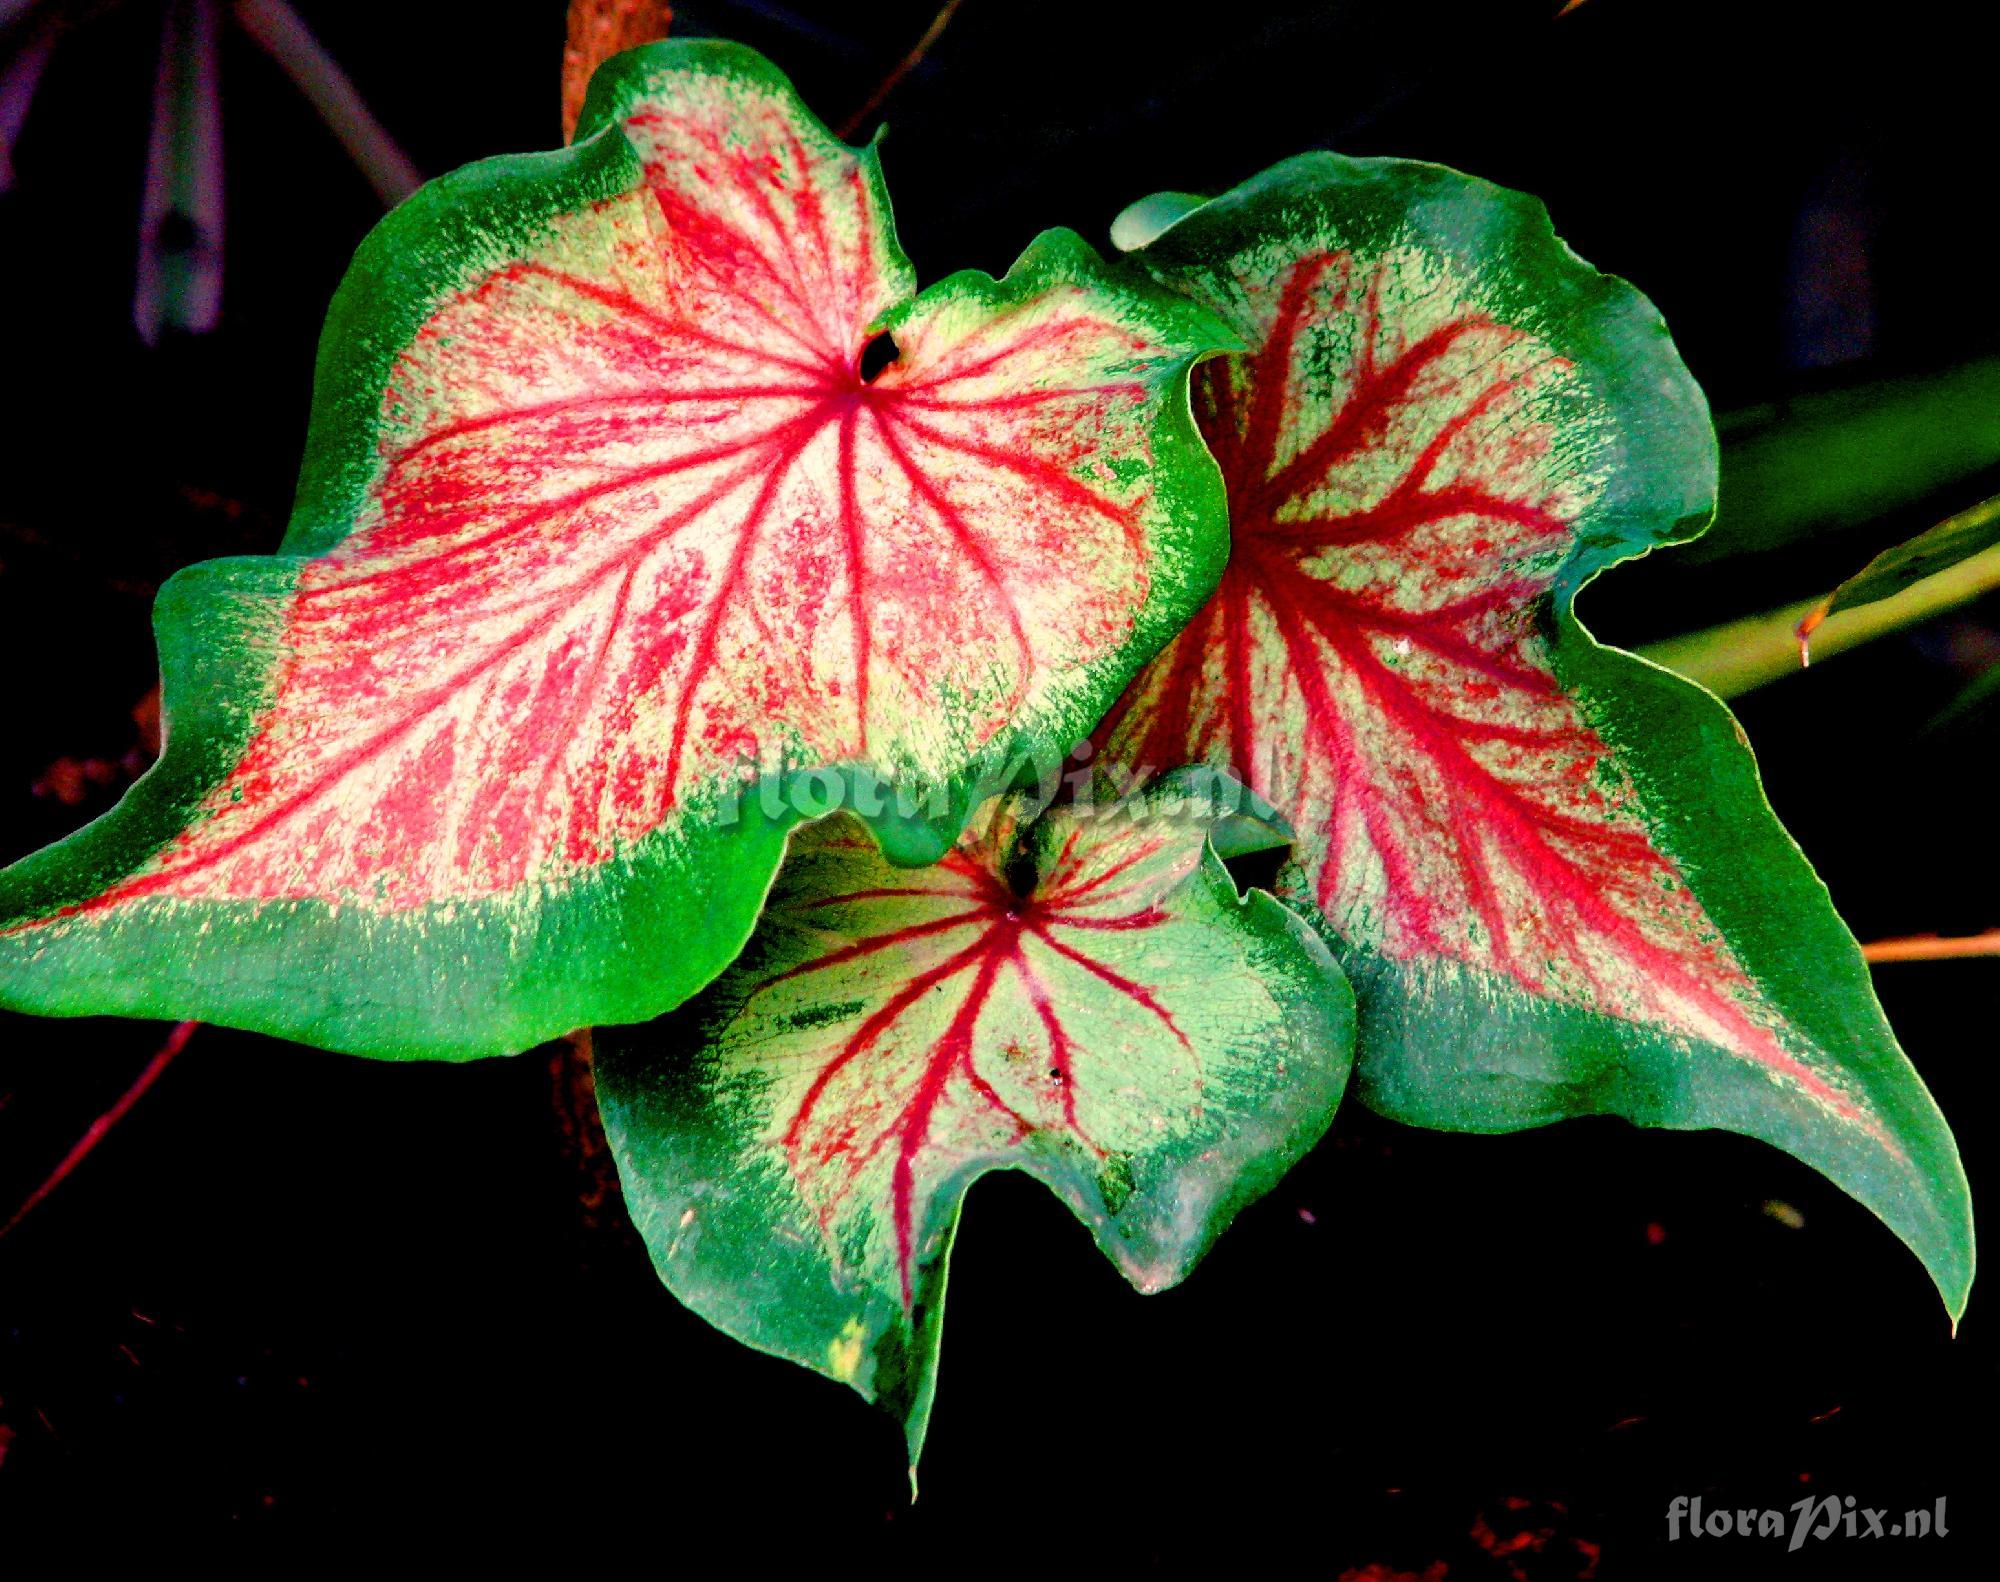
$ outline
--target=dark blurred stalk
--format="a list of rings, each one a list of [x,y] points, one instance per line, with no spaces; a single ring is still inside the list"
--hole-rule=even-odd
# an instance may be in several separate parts
[[[1925,724],[1925,733],[1950,731],[1966,725],[1981,716],[2000,699],[2000,663],[1994,663],[1963,686],[1944,708]]]
[[[220,0],[169,0],[164,10],[142,212],[134,316],[140,335],[147,344],[155,344],[167,329],[199,334],[213,329],[220,315],[223,268],[224,191],[219,70]]]
[[[12,154],[55,41],[56,25],[52,7],[45,7],[45,16],[29,17],[35,0],[0,0],[0,193],[9,189],[13,181]]]
[[[391,208],[415,191],[424,178],[373,114],[343,69],[314,37],[287,0],[236,0],[235,14],[242,28],[282,69],[312,105],[385,204]]]

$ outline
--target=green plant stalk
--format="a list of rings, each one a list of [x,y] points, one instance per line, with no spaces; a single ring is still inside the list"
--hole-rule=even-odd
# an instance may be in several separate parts
[[[1719,516],[1711,532],[1676,555],[1681,565],[1705,564],[1737,555],[1780,550],[1807,537],[1860,528],[1892,511],[1909,507],[2000,463],[2000,359],[1986,359],[1926,376],[1897,378],[1795,397],[1782,405],[1718,415],[1717,425],[1722,441],[1722,481]]]
[[[1966,560],[1890,598],[1830,615],[1812,634],[1809,649],[1799,636],[1799,626],[1825,601],[1810,598],[1757,615],[1640,647],[1640,656],[1700,684],[1724,699],[1741,695],[1805,667],[1808,661],[1821,661],[1948,612],[2000,588],[2000,546]]]

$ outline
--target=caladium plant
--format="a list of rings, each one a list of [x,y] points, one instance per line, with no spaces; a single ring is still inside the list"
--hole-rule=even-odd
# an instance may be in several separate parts
[[[1765,802],[1741,731],[1714,697],[1592,639],[1571,606],[1598,571],[1705,527],[1715,492],[1707,409],[1648,303],[1564,249],[1537,203],[1432,166],[1308,155],[1209,203],[1170,194],[1113,231],[1130,256],[1109,263],[1067,231],[1039,237],[1004,279],[958,273],[920,293],[895,238],[876,152],[833,139],[764,60],[730,44],[674,42],[621,54],[596,73],[569,149],[478,164],[423,189],[365,242],[329,314],[296,513],[278,554],[191,567],[160,596],[165,756],[109,816],[0,875],[0,1002],[24,1010],[204,1018],[388,1059],[496,1056],[597,1024],[600,1098],[632,1211],[667,1285],[725,1331],[848,1383],[901,1416],[915,1456],[932,1404],[945,1269],[964,1193],[987,1170],[1021,1168],[1052,1187],[1142,1290],[1167,1286],[1328,1127],[1352,1063],[1365,1101],[1414,1124],[1496,1131],[1587,1113],[1747,1132],[1806,1159],[1880,1214],[1924,1260],[1955,1317],[1972,1278],[1970,1207],[1951,1135],[1879,1013],[1854,944]],[[1221,863],[1290,826],[1275,893],[1240,891]],[[1096,743],[1089,798],[1059,770],[1083,737]]]

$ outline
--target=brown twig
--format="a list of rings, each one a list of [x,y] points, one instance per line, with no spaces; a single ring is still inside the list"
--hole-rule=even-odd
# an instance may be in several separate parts
[[[589,79],[603,60],[623,51],[667,36],[673,8],[663,0],[570,0],[562,75],[562,121],[564,142],[571,140],[583,107]]]
[[[1957,937],[1917,936],[1879,941],[1862,946],[1864,958],[1871,963],[1961,959],[1990,956],[2000,957],[2000,928],[1979,935]]]
[[[605,1203],[618,1199],[617,1169],[601,1121],[596,1096],[592,1031],[586,1027],[570,1034],[551,1048],[548,1068],[561,1151],[574,1167],[579,1179],[578,1200],[583,1228],[594,1231],[601,1225]]]
[[[883,103],[904,78],[920,64],[945,30],[962,4],[962,0],[946,0],[919,41],[878,85],[869,98],[835,129],[836,136],[844,140],[851,139],[860,127]]]
[[[45,1179],[0,1228],[0,1239],[8,1235],[42,1202],[57,1189],[131,1109],[186,1046],[199,1022],[185,1021],[177,1024],[128,1089],[105,1113],[98,1117]]]

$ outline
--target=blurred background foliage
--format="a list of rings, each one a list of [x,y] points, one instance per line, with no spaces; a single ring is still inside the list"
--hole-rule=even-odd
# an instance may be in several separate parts
[[[335,1522],[382,1509],[560,1525],[580,1499],[677,1489],[719,1520],[771,1498],[833,1531],[968,1532],[994,1479],[1038,1482],[1045,1509],[1106,1500],[1081,1542],[1162,1561],[1256,1530],[1364,1575],[1587,1576],[1606,1542],[1644,1565],[1670,1495],[1720,1487],[1735,1504],[1787,1504],[1806,1486],[1890,1499],[1984,1486],[1949,1436],[1999,1403],[1976,1298],[1964,1342],[1945,1344],[1923,1279],[1875,1223],[1783,1158],[1733,1138],[1642,1135],[1590,1123],[1505,1140],[1413,1137],[1355,1112],[1178,1298],[1132,1307],[1047,1207],[999,1182],[973,1196],[925,1504],[902,1509],[894,1454],[847,1403],[716,1339],[653,1288],[572,1106],[551,1106],[541,1057],[457,1071],[376,1068],[208,1030],[110,1142],[0,1250],[0,1510],[75,1511],[99,1494],[190,1524]],[[900,230],[925,279],[968,264],[1001,271],[1038,228],[1067,223],[1098,242],[1129,200],[1159,189],[1214,192],[1304,147],[1432,158],[1541,195],[1572,247],[1651,295],[1716,407],[1725,460],[1721,517],[1708,538],[1603,577],[1580,605],[1593,629],[1733,691],[1776,804],[1861,936],[1979,935],[2000,925],[1992,747],[2000,702],[2000,568],[1981,503],[2000,493],[2000,331],[1981,261],[1996,142],[1981,21],[1965,7],[1847,16],[1789,0],[1243,4],[1192,12],[1139,2],[703,0],[674,6],[676,31],[731,35],[771,54],[831,123],[879,103]],[[158,745],[148,607],[159,581],[185,562],[276,545],[301,447],[319,319],[355,244],[413,174],[559,141],[560,0],[0,0],[0,627],[14,666],[0,751],[0,857],[19,856],[109,806]],[[146,1059],[158,1029],[0,1021],[0,1213],[22,1199]],[[1890,1013],[1961,1135],[1978,1197],[1990,1154],[1995,959],[1879,969]],[[1911,590],[1831,615],[1800,672],[1793,629],[1875,557],[1952,518]],[[1217,1522],[1164,1540],[1145,1513],[1198,1482]],[[1058,1436],[1087,1433],[1090,1488],[1074,1488]],[[1909,582],[1906,556],[1861,591]]]

